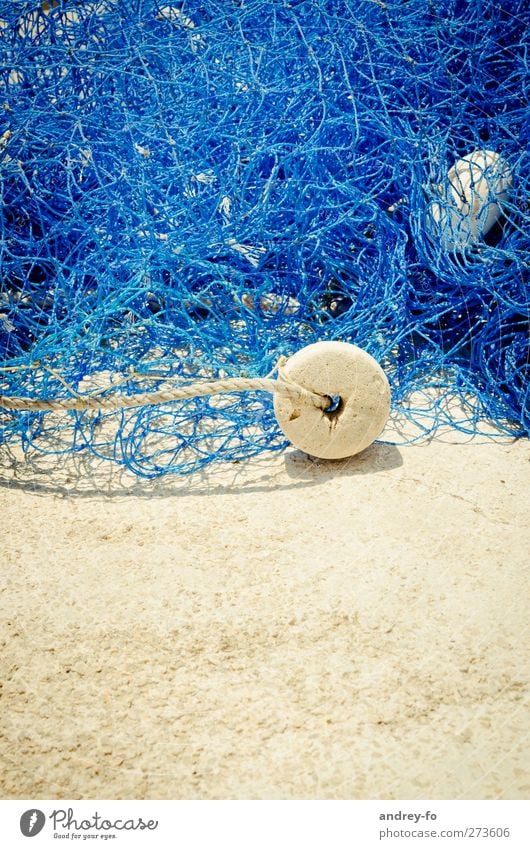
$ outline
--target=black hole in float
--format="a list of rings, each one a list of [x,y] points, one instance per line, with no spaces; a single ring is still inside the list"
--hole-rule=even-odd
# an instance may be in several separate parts
[[[331,415],[339,413],[342,409],[343,405],[342,399],[340,395],[333,395],[329,396],[330,404],[324,410],[325,414]]]

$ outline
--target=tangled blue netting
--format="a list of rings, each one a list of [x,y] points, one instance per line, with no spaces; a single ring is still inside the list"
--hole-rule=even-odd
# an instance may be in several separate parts
[[[111,384],[128,393],[208,376],[264,376],[279,357],[317,340],[339,339],[359,344],[383,364],[392,385],[393,404],[431,433],[439,424],[444,396],[459,392],[470,412],[457,426],[475,433],[486,416],[513,435],[526,435],[530,429],[529,386],[530,137],[529,88],[530,6],[526,0],[290,0],[88,0],[0,1],[1,393],[8,396],[63,397]],[[2,442],[21,440],[26,452],[92,451],[148,476],[193,470],[217,458],[234,460],[286,444],[274,420],[269,396],[251,393],[110,413],[1,413]],[[460,251],[448,250],[426,225],[427,202],[456,159],[476,149],[496,150],[511,166],[514,187],[501,221],[477,244]],[[436,390],[429,417],[406,399],[427,386]]]

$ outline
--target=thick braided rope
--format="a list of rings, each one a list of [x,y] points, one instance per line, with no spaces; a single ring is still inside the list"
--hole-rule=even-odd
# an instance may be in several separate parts
[[[269,378],[232,378],[213,381],[201,381],[175,388],[130,395],[117,394],[103,397],[99,396],[83,396],[61,399],[40,399],[0,396],[0,407],[9,410],[46,411],[63,411],[74,410],[81,411],[102,409],[107,410],[115,410],[141,406],[157,405],[195,397],[237,392],[255,391],[280,392],[293,398],[308,401],[318,408],[324,409],[330,405],[330,398],[310,391],[290,381],[280,373],[280,379],[276,380]]]

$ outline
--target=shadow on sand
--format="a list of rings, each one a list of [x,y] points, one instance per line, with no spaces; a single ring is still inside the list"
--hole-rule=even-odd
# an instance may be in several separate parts
[[[38,496],[108,499],[127,498],[161,498],[181,496],[273,491],[318,486],[332,479],[387,472],[403,465],[399,449],[393,444],[376,442],[355,457],[332,461],[313,458],[293,448],[282,451],[265,453],[247,460],[228,463],[211,464],[202,471],[180,476],[168,474],[151,480],[137,477],[126,468],[106,460],[102,460],[87,452],[60,456],[40,455],[29,458],[19,456],[5,444],[0,451],[0,488],[30,492]]]

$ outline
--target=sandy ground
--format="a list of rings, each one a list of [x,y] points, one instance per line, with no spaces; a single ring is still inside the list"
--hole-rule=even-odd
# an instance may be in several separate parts
[[[150,485],[78,458],[51,470],[20,466],[5,472],[0,502],[3,517],[1,619],[1,795],[5,798],[131,799],[300,798],[474,799],[529,798],[529,597],[528,442],[482,441],[459,445],[441,441],[399,448],[379,442],[348,462],[314,461],[293,449],[246,463],[213,468],[199,477],[162,479]]]

